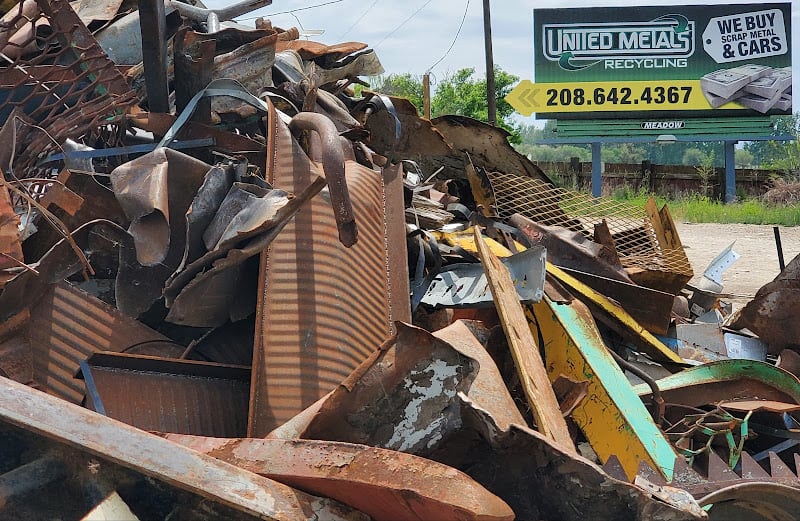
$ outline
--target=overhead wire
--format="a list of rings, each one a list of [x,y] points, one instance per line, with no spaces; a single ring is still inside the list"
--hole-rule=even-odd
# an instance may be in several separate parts
[[[426,73],[430,73],[430,71],[445,59],[449,54],[452,50],[460,34],[464,24],[468,11],[470,3],[470,0],[467,0],[463,15],[455,36],[452,41],[450,45],[442,57],[438,60],[426,70]]]
[[[296,12],[312,9],[329,5],[340,3],[345,0],[329,0],[331,1],[324,2],[317,4],[298,8],[274,13],[269,13],[262,15],[243,18],[236,18],[239,20],[251,20],[262,17],[268,17],[286,14],[292,14]]]
[[[372,47],[377,48],[385,41],[399,30],[408,22],[412,19],[420,12],[432,2],[432,0],[428,0],[416,10],[407,18],[375,45]]]
[[[376,5],[379,0],[374,0],[369,6],[353,23],[339,38],[340,40],[344,38],[372,9]]]

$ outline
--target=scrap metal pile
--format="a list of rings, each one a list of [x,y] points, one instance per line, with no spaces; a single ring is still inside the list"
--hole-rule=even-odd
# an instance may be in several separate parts
[[[265,2],[214,10],[167,1],[161,28],[140,34],[136,6],[124,1],[25,0],[0,3],[0,362],[0,517],[7,519],[210,519],[541,520],[616,519],[789,519],[798,517],[800,395],[797,306],[800,257],[740,312],[729,316],[719,296],[720,271],[732,254],[725,251],[706,273],[709,283],[687,286],[693,274],[666,206],[641,209],[556,188],[543,172],[509,146],[504,131],[467,118],[451,115],[428,121],[407,101],[353,88],[382,70],[375,52],[358,42],[323,46],[259,19],[254,29],[225,21]],[[167,93],[154,91],[159,75],[170,80]],[[154,47],[170,49],[153,67]]]

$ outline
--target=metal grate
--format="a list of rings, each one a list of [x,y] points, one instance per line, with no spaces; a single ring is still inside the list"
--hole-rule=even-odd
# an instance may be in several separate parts
[[[92,138],[101,129],[118,122],[136,99],[123,77],[101,48],[66,0],[24,0],[13,8],[0,20],[0,123],[12,122],[16,127],[23,121],[27,137],[17,139],[13,167],[15,176],[19,178],[32,176],[29,170],[44,155],[58,148],[68,137],[75,140]]]
[[[627,268],[637,268],[691,275],[691,268],[684,251],[660,248],[653,225],[644,209],[605,197],[595,198],[588,194],[555,187],[535,179],[497,172],[487,172],[494,196],[497,211],[500,217],[509,218],[516,212],[544,225],[561,226],[584,234],[591,239],[595,226],[605,220],[613,236],[622,265]]]

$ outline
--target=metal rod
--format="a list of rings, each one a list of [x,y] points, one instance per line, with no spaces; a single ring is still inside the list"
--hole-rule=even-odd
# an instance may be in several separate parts
[[[623,370],[627,370],[645,382],[650,388],[652,393],[654,406],[653,419],[659,427],[663,424],[665,409],[665,402],[663,398],[659,387],[655,379],[643,370],[628,361],[611,349],[607,350]]]
[[[251,12],[259,8],[271,5],[273,0],[245,0],[228,6],[214,9],[204,9],[179,1],[172,2],[172,6],[183,16],[197,22],[207,22],[210,14],[214,13],[219,21],[226,21]]]
[[[785,262],[779,228],[778,226],[774,226],[773,229],[776,245],[780,270],[782,272],[785,268]]]
[[[169,113],[169,94],[167,68],[167,50],[165,6],[163,0],[138,0],[139,16],[142,38],[143,59],[145,74],[145,82],[150,112]]]
[[[490,0],[483,0],[484,28],[485,51],[486,65],[487,104],[488,110],[488,123],[496,127],[497,121],[496,113],[495,84],[492,44],[490,6]]]

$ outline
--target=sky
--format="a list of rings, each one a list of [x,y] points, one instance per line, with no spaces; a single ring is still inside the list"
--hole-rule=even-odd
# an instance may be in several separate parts
[[[483,0],[273,0],[273,4],[245,16],[244,23],[251,23],[256,16],[266,16],[278,27],[297,27],[309,32],[321,30],[325,33],[309,38],[324,43],[336,43],[346,41],[361,41],[375,49],[387,73],[409,73],[420,75],[430,70],[434,89],[436,81],[462,68],[473,67],[481,78],[485,73],[483,26]],[[495,0],[491,7],[492,40],[495,65],[522,79],[533,79],[533,8],[644,5],[681,5],[681,2],[654,0],[633,2],[622,0],[584,0],[579,4],[562,0]],[[793,84],[800,84],[800,0],[792,0],[792,24]],[[230,0],[205,0],[209,7],[227,4]],[[800,111],[800,87],[794,101],[794,111]],[[691,3],[755,3],[759,2],[716,2],[712,1]],[[533,117],[520,119],[533,124]],[[455,44],[448,50],[457,34]]]

